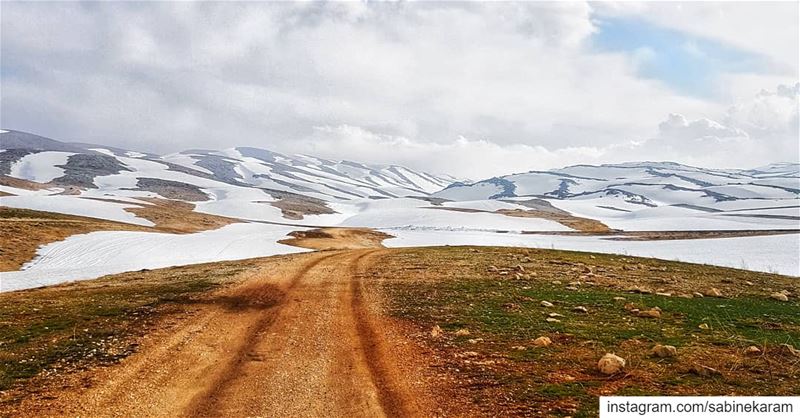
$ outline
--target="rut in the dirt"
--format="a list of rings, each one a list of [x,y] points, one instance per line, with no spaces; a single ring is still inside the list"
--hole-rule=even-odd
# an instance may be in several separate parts
[[[291,258],[289,262],[264,271],[214,297],[216,301],[163,337],[143,346],[141,351],[123,363],[108,370],[98,386],[65,398],[61,408],[54,414],[101,416],[401,416],[418,415],[417,398],[396,370],[392,350],[388,349],[379,319],[371,311],[361,278],[363,269],[380,256],[380,249],[309,253]]]

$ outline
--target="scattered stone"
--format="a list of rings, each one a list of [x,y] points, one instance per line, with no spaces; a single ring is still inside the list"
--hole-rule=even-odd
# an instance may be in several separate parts
[[[677,297],[687,299],[693,299],[694,296],[692,294],[688,294],[682,293],[683,294],[678,294]]]
[[[516,268],[519,272],[523,273],[525,272],[525,268],[520,264],[519,263],[516,267]]]
[[[548,314],[548,317],[555,318],[559,317],[563,317],[563,315],[558,313],[553,312],[553,313]]]
[[[568,283],[569,286],[580,286],[581,284],[581,282],[579,281],[573,281]]]
[[[556,285],[560,285],[563,283],[559,280],[555,280],[551,282],[551,284]]]
[[[753,356],[761,354],[762,350],[755,346],[749,346],[744,350],[744,354],[749,356]]]
[[[476,352],[472,351],[469,351],[462,353],[462,356],[465,357],[477,357],[479,354]]]
[[[507,275],[510,273],[507,271],[500,271],[499,274],[503,276]]]
[[[516,273],[515,275],[515,279],[517,280],[521,280],[523,279],[523,275],[519,273]]]
[[[657,344],[650,350],[650,355],[661,358],[675,357],[677,355],[677,351],[676,347],[669,345],[665,345]]]
[[[612,375],[617,373],[625,367],[626,363],[625,359],[616,355],[611,353],[606,353],[598,362],[597,367],[600,372],[606,375]]]
[[[461,329],[460,329],[455,332],[455,336],[465,336],[470,335],[470,331],[468,329],[464,328],[463,328]]]
[[[656,292],[655,294],[659,296],[670,297],[672,296],[672,294],[668,292]]]
[[[492,265],[491,264],[488,268],[489,271],[492,272],[497,272],[499,270],[496,266]]]
[[[582,306],[577,306],[573,308],[572,311],[582,313],[588,313],[588,309],[586,307]]]
[[[705,297],[706,296],[713,297],[722,297],[722,294],[720,290],[716,288],[712,287],[708,289],[704,292]]]
[[[770,298],[774,299],[779,301],[786,302],[789,300],[787,295],[783,293],[779,292],[775,292],[770,295]]]
[[[545,319],[548,322],[555,323],[559,323],[562,322],[558,319],[549,317]]]
[[[531,258],[526,256],[527,257],[524,257],[521,261],[525,263],[529,263],[533,261],[532,260]]]
[[[540,347],[544,347],[548,346],[552,344],[552,342],[550,338],[545,336],[542,336],[537,338],[532,342],[534,346]]]
[[[754,284],[753,282],[749,281],[745,281],[745,284],[748,286],[753,286]]]
[[[692,296],[700,298],[704,297],[703,296],[703,294],[699,292],[692,292]]]
[[[443,335],[444,331],[442,329],[439,325],[434,325],[430,332],[431,337],[436,338],[438,338]]]
[[[578,289],[578,288],[574,286],[568,286],[565,288],[566,290],[577,291]]]
[[[514,346],[511,348],[518,351],[522,351],[527,350],[527,347],[523,346]]]
[[[554,306],[551,302],[544,300],[542,301],[541,301],[540,305],[544,307],[552,307]]]
[[[618,296],[613,298],[614,301],[624,301],[627,299],[624,297]]]
[[[484,341],[483,338],[477,338],[475,339],[470,339],[467,341],[471,344],[476,344]]]
[[[702,377],[706,377],[718,375],[721,375],[721,372],[713,368],[707,366],[701,365],[694,365],[688,370],[692,373]]]
[[[703,323],[698,326],[699,329],[708,330],[710,329],[710,327],[707,323]]]
[[[637,316],[644,318],[660,318],[661,314],[661,310],[653,308],[648,310],[638,312]]]

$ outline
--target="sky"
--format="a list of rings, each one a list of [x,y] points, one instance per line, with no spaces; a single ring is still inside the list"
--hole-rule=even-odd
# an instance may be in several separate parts
[[[45,3],[0,2],[0,126],[66,141],[88,142],[163,154],[187,149],[253,146],[283,152],[382,164],[395,163],[432,172],[472,179],[569,165],[648,160],[671,161],[707,167],[750,168],[778,161],[800,162],[798,134],[800,83],[798,72],[798,3],[533,2],[473,3],[437,2],[329,3],[133,2]]]

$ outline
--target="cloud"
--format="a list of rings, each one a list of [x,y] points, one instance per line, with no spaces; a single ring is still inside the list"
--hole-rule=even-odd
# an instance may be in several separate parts
[[[659,134],[662,138],[683,140],[687,139],[720,138],[748,138],[745,132],[735,128],[731,128],[709,119],[703,118],[691,121],[689,121],[681,114],[671,113],[667,119],[659,124]]]
[[[473,177],[585,162],[621,161],[653,156],[636,144],[657,134],[657,125],[668,113],[679,112],[689,121],[705,118],[752,133],[773,132],[754,128],[786,121],[759,109],[778,101],[779,96],[758,99],[760,104],[730,112],[731,124],[725,118],[730,104],[683,96],[654,80],[640,79],[636,68],[655,53],[644,49],[634,54],[592,51],[587,45],[597,31],[595,18],[601,5],[586,2],[462,3],[226,3],[222,2],[94,3],[63,3],[3,2],[1,6],[2,94],[1,127],[26,130],[59,139],[100,143],[153,152],[170,152],[189,148],[262,147],[284,152],[315,152],[331,158],[404,163],[418,168]],[[743,78],[739,73],[736,95],[787,80],[785,76]],[[693,149],[675,147],[675,160],[691,157]]]

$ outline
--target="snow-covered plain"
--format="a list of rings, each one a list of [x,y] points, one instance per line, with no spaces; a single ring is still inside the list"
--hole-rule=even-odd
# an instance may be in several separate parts
[[[106,231],[72,236],[63,241],[53,243],[40,248],[35,259],[25,265],[21,271],[0,273],[0,292],[9,291],[55,284],[69,281],[90,279],[122,272],[227,260],[233,260],[281,254],[304,252],[309,250],[277,243],[290,232],[300,228],[274,225],[240,223],[232,224],[216,230],[181,235],[162,233]]]
[[[713,265],[796,276],[800,276],[800,234],[710,239],[647,241],[622,241],[610,240],[595,236],[560,236],[508,233],[496,233],[477,231],[440,231],[397,229],[384,229],[383,231],[396,237],[383,242],[388,247],[443,246],[448,245],[507,246],[583,251],[627,255]]]

